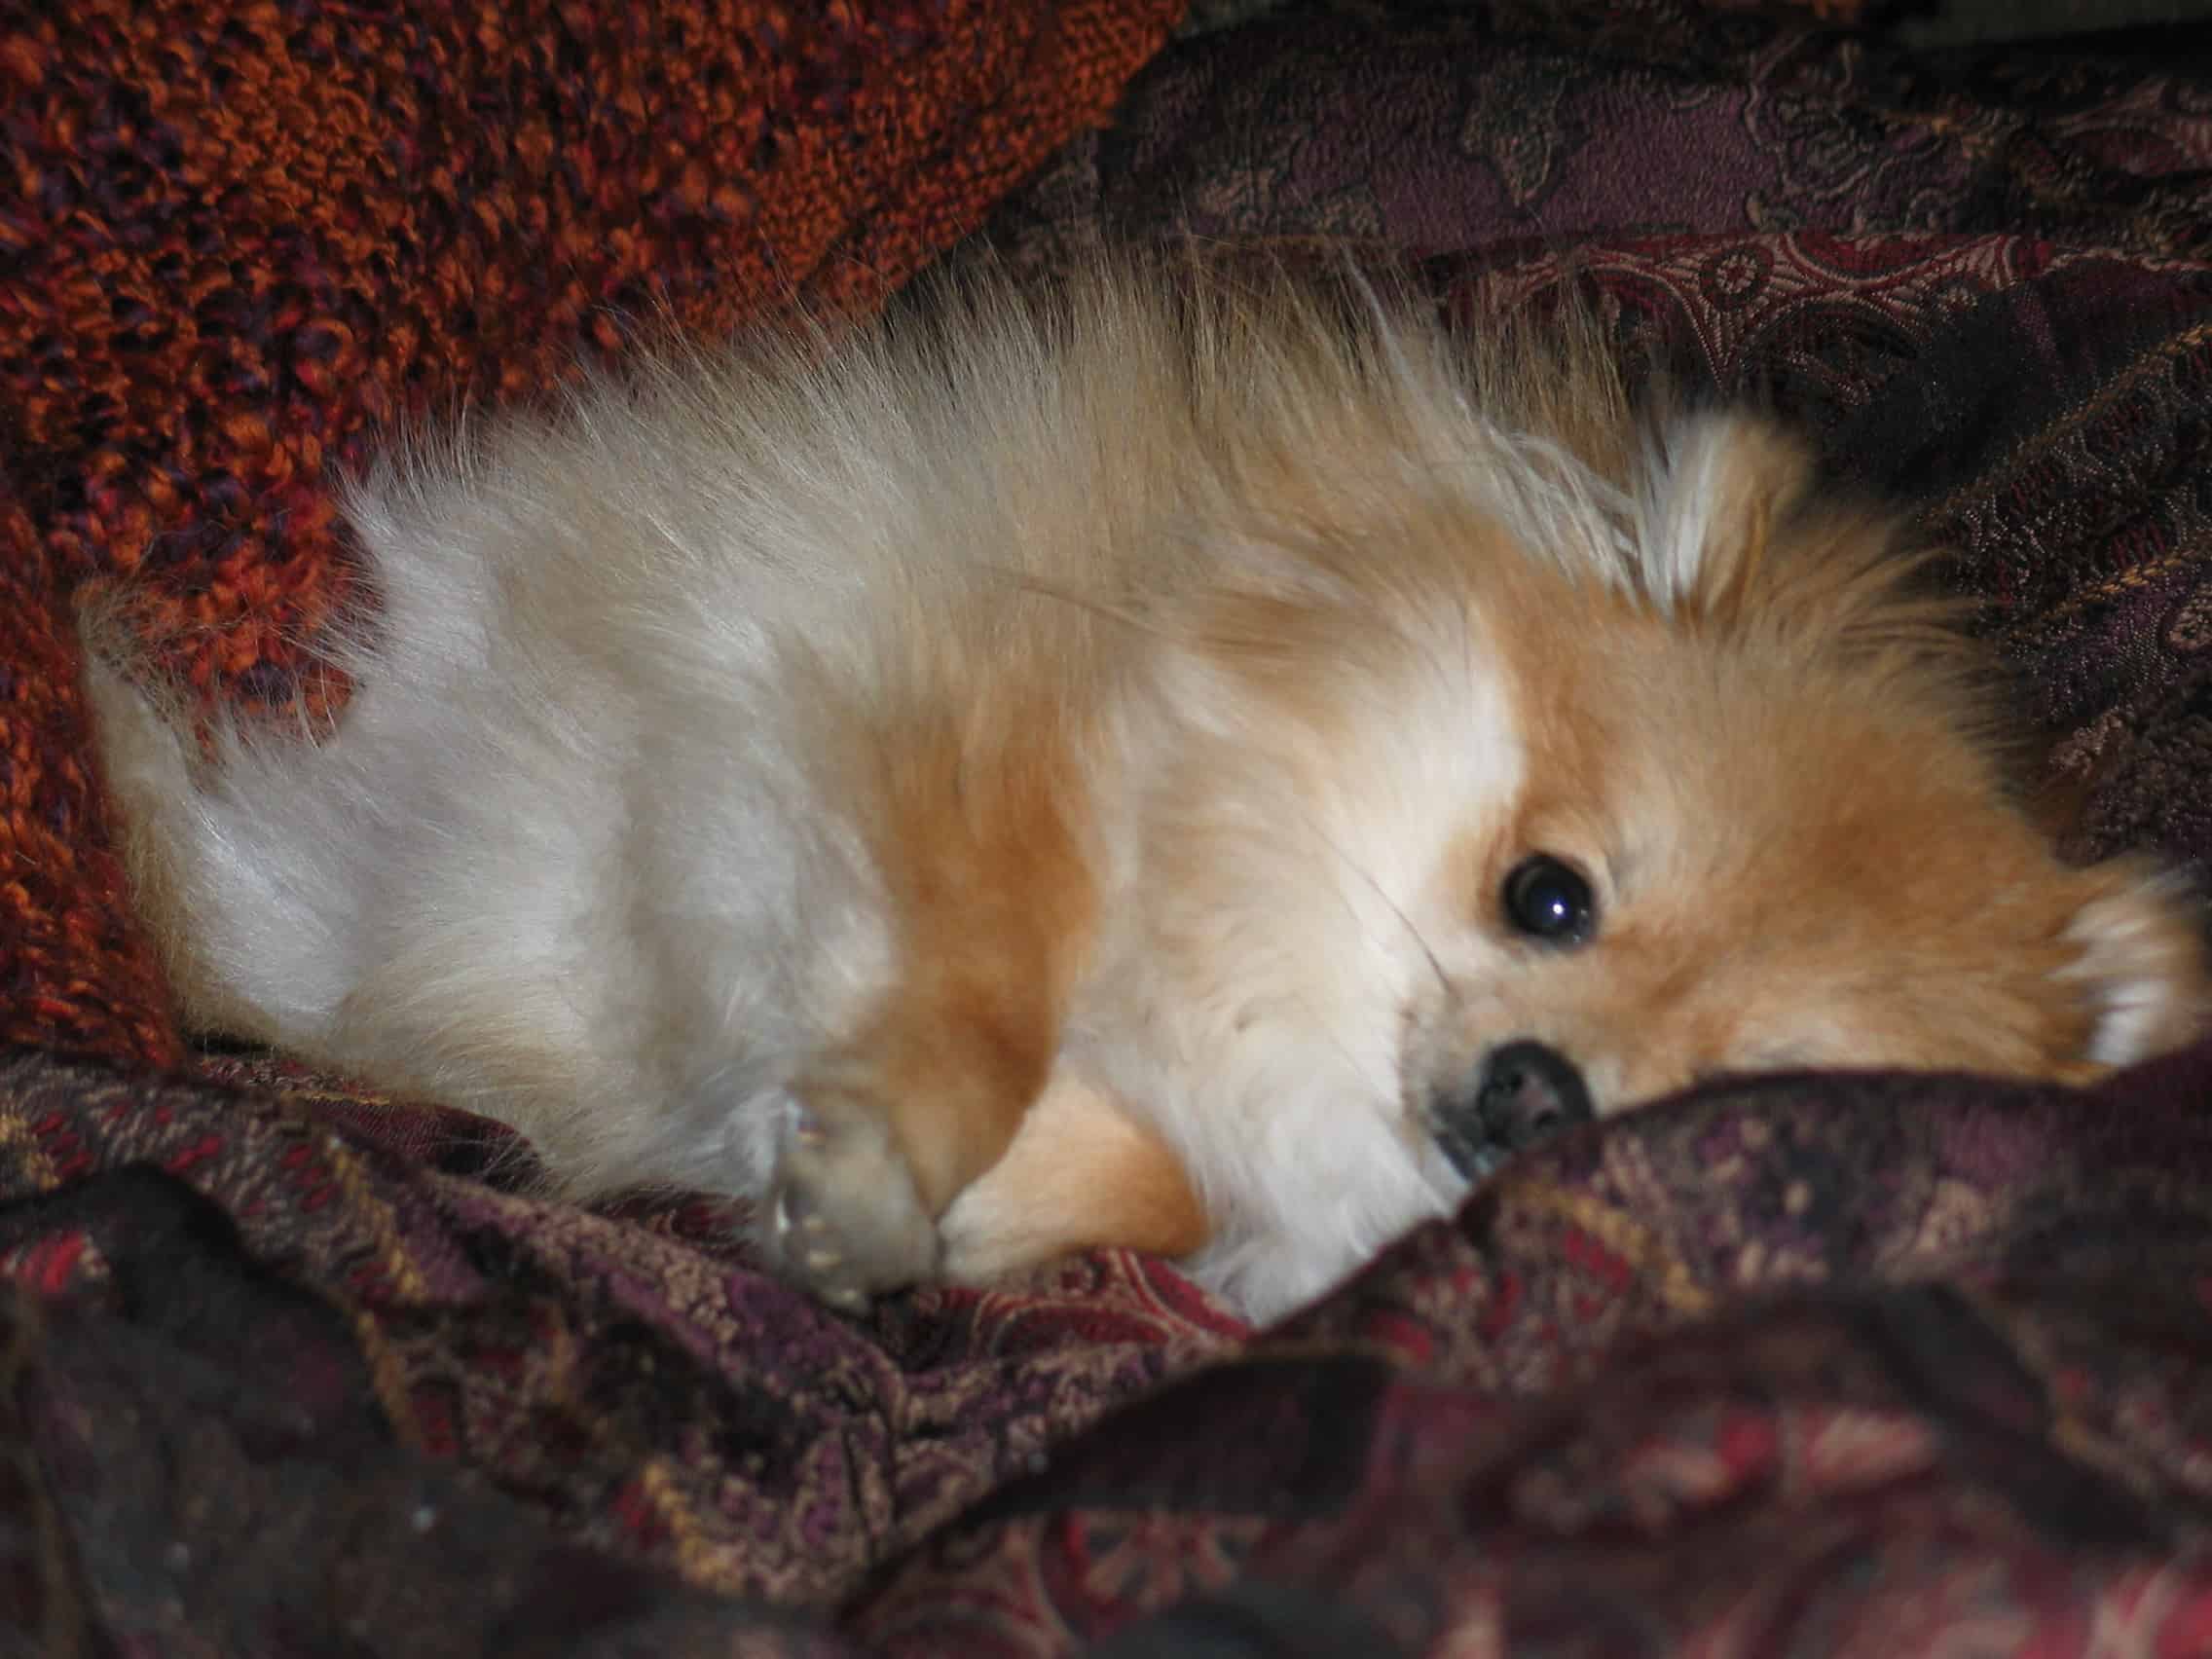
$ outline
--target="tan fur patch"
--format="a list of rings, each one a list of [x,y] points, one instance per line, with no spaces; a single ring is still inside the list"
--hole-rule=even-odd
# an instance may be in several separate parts
[[[1031,1110],[1003,1159],[959,1196],[942,1221],[945,1276],[960,1282],[983,1284],[1071,1251],[1112,1244],[1175,1257],[1190,1255],[1207,1242],[1209,1225],[1180,1162],[1159,1137],[1140,1126],[1114,1103],[1068,1073],[1061,1072]]]
[[[1088,813],[1083,764],[1050,723],[1051,700],[971,684],[973,718],[895,731],[874,747],[883,763],[873,849],[891,895],[899,967],[893,990],[865,1025],[851,1048],[871,1066],[925,1206],[934,1215],[1002,1155],[1052,1069],[1067,999],[1093,932],[1098,890],[1076,827]],[[1005,710],[1044,710],[1034,726],[1007,730]]]

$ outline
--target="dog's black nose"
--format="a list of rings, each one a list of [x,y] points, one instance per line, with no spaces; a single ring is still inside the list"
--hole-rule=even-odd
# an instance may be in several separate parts
[[[1588,1089],[1577,1068],[1562,1052],[1539,1041],[1517,1041],[1493,1049],[1472,1085],[1449,1091],[1436,1102],[1440,1145],[1456,1167],[1471,1180],[1485,1176],[1511,1154],[1563,1129],[1591,1121],[1594,1111]]]
[[[1479,1112],[1487,1134],[1509,1150],[1519,1150],[1550,1134],[1592,1119],[1593,1109],[1587,1088],[1577,1068],[1560,1051],[1537,1041],[1508,1043],[1493,1051],[1485,1067],[1477,1098]]]

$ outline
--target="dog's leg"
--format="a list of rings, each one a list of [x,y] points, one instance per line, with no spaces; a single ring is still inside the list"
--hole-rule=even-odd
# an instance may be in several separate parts
[[[859,1307],[870,1293],[936,1275],[940,1253],[937,1221],[965,1187],[999,1161],[1051,1074],[1068,992],[1088,948],[1097,902],[1096,880],[1083,836],[1083,767],[1046,732],[981,732],[973,728],[904,734],[884,749],[872,847],[890,903],[899,967],[893,987],[852,1037],[822,1055],[796,1082],[797,1109],[782,1154],[770,1216],[786,1270],[835,1306]]]
[[[1189,1256],[1207,1241],[1207,1221],[1181,1162],[1158,1136],[1124,1113],[1114,1100],[1062,1068],[1029,1111],[1005,1157],[961,1193],[941,1221],[943,1277],[959,1283],[983,1284],[1084,1248],[1110,1244],[1170,1257]]]

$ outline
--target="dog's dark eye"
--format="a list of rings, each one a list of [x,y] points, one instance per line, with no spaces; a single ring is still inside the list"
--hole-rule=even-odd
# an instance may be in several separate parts
[[[1516,931],[1547,943],[1575,946],[1586,941],[1596,930],[1595,903],[1587,881],[1574,869],[1552,855],[1535,854],[1517,865],[1506,877],[1501,894],[1505,919]]]

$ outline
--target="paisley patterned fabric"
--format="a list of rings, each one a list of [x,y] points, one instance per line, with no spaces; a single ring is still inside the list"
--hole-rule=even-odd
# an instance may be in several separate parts
[[[631,275],[708,324],[766,300],[743,232],[681,213],[682,152],[724,119],[712,88],[743,84],[828,146],[883,61],[1035,74],[973,119],[867,128],[914,167],[873,199],[913,261],[1086,113],[1166,25],[1134,10],[893,9],[700,34],[577,10],[397,25],[299,5],[276,11],[30,14],[0,26],[0,350],[12,546],[1,610],[0,1014],[18,1048],[0,1067],[0,1627],[23,1652],[903,1653],[2192,1654],[2212,1640],[2212,1046],[2076,1093],[1963,1079],[1811,1076],[1708,1090],[1543,1149],[1280,1328],[1250,1333],[1161,1263],[1101,1252],[994,1293],[926,1292],[840,1321],[754,1272],[725,1207],[678,1196],[590,1213],[531,1198],[529,1151],[488,1124],[371,1094],[268,1055],[192,1051],[173,1028],[115,882],[52,599],[64,574],[138,564],[166,584],[203,682],[233,697],[285,694],[288,638],[344,576],[303,444],[343,452],[372,402],[538,384]],[[1898,493],[1956,548],[1950,573],[2002,646],[2084,855],[2143,844],[2212,859],[2212,85],[2174,64],[1899,55],[1873,39],[1680,0],[1286,6],[1188,33],[1137,77],[1110,126],[1066,145],[992,223],[1004,256],[1051,269],[1114,237],[1197,234],[1405,258],[1467,322],[1577,292],[1631,351],[1688,383],[1759,396],[1808,427],[1840,479]],[[320,169],[258,206],[252,171],[222,174],[249,214],[193,218],[211,132]],[[345,70],[381,90],[313,113],[383,137],[303,149],[272,112]],[[387,202],[409,134],[435,130],[460,181]],[[365,231],[452,204],[447,240],[379,242]],[[770,147],[712,186],[771,197]],[[669,143],[610,146],[600,122],[641,121]]]
[[[701,1638],[751,1626],[749,1604],[823,1608],[853,1590],[866,1571],[1002,1482],[1033,1471],[1049,1446],[1243,1333],[1164,1266],[1119,1252],[1069,1264],[1010,1294],[930,1293],[889,1305],[866,1327],[842,1320],[752,1271],[732,1239],[732,1215],[699,1199],[596,1214],[516,1196],[528,1173],[491,1125],[276,1084],[240,1092],[205,1083],[160,1085],[26,1055],[0,1069],[5,1191],[42,1194],[0,1211],[0,1253],[18,1289],[0,1314],[15,1332],[9,1396],[46,1480],[37,1542],[86,1574],[46,1615],[176,1648],[190,1636],[217,1653],[265,1652],[282,1630],[376,1632],[375,1651],[424,1652],[429,1615],[502,1653],[508,1626],[555,1631],[595,1611],[565,1599],[587,1592],[620,1627],[676,1593]]]
[[[855,1621],[872,1649],[911,1653],[1064,1651],[1094,1640],[1116,1654],[1533,1652],[1582,1655],[2186,1652],[2212,1639],[2212,1554],[2207,1551],[2205,1221],[2212,1186],[2211,1057],[2201,1053],[2086,1100],[1954,1083],[1794,1080],[1663,1107],[1526,1161],[1480,1193],[1456,1221],[1419,1233],[1323,1305],[1101,1428],[934,1537],[875,1591]]]

